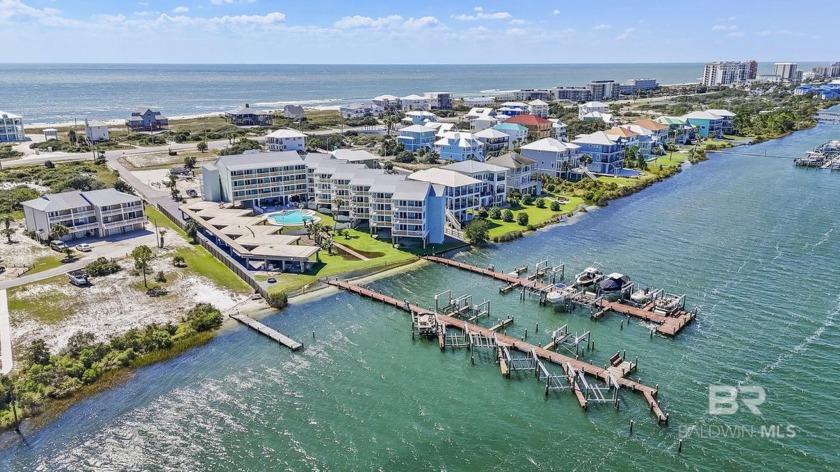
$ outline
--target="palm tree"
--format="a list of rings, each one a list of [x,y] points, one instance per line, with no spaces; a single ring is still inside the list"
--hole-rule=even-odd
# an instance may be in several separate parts
[[[580,159],[586,168],[587,167],[593,162],[592,156],[589,154],[584,154]]]
[[[200,225],[195,221],[196,220],[191,219],[186,222],[184,230],[191,238],[194,244],[197,240],[197,236]]]
[[[153,255],[152,251],[149,247],[144,245],[140,245],[134,249],[131,253],[131,257],[135,260],[136,265],[139,267],[143,274],[144,287],[148,289],[146,273],[147,271],[148,262],[152,259]]]
[[[65,236],[69,235],[70,231],[66,226],[59,224],[54,224],[50,230],[50,238],[53,240],[60,240]]]
[[[337,217],[340,212],[342,207],[345,203],[343,199],[339,198],[334,198],[333,201],[334,210],[333,215],[334,224],[333,229],[335,231],[337,224]]]
[[[13,220],[10,215],[5,215],[3,218],[3,222],[5,227],[2,233],[7,237],[9,245],[13,243],[12,236],[16,231],[16,229],[10,227]]]

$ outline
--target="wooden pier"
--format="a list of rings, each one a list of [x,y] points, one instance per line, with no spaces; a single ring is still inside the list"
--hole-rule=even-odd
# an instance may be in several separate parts
[[[679,310],[672,316],[665,316],[652,312],[653,305],[649,304],[641,308],[626,304],[619,301],[614,302],[594,298],[574,300],[577,304],[594,306],[597,310],[597,319],[610,311],[658,324],[656,333],[673,338],[686,326],[696,319],[696,311]],[[425,256],[424,259],[437,263],[482,275],[504,282],[507,285],[500,290],[505,293],[518,286],[525,286],[529,289],[538,292],[550,287],[550,285],[534,280],[529,280],[504,273],[437,256]]]
[[[237,313],[228,315],[231,318],[243,324],[276,342],[288,348],[294,352],[303,348],[303,344],[294,340],[271,328],[245,315]]]
[[[438,339],[441,349],[445,348],[446,328],[450,327],[458,329],[472,336],[478,336],[494,341],[495,345],[515,350],[562,367],[570,381],[571,390],[578,400],[582,408],[586,409],[588,405],[587,397],[583,393],[579,378],[582,373],[603,381],[608,385],[630,389],[643,395],[651,411],[659,422],[667,425],[669,416],[662,411],[657,399],[659,390],[624,377],[632,371],[623,363],[602,368],[568,356],[544,348],[466,321],[450,316],[437,314],[436,318],[439,326]],[[320,280],[324,283],[400,309],[414,315],[433,314],[431,310],[380,293],[374,290],[334,278],[327,278]],[[506,361],[500,365],[503,373],[511,371],[511,366]]]

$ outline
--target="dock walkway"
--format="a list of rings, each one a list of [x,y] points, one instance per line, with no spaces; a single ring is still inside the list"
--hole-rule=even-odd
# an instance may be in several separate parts
[[[619,302],[611,302],[594,298],[590,301],[582,301],[578,303],[589,304],[599,309],[600,314],[611,311],[658,324],[655,332],[670,337],[675,337],[681,330],[695,319],[697,312],[682,310],[678,311],[674,316],[663,316],[652,311],[652,305],[640,308]],[[510,287],[526,285],[536,291],[541,291],[550,286],[544,283],[513,276],[509,274],[487,269],[441,257],[433,256],[425,256],[424,259],[437,263],[482,275],[506,282],[508,291]]]
[[[243,324],[276,342],[288,348],[294,352],[303,348],[303,344],[294,340],[250,317],[246,315],[237,313],[228,315],[233,319]]]
[[[538,358],[560,366],[565,370],[569,367],[575,370],[597,378],[609,384],[613,378],[619,387],[628,388],[635,392],[639,392],[644,396],[651,411],[656,417],[659,422],[667,424],[668,417],[661,408],[657,400],[658,390],[622,376],[617,378],[615,369],[605,369],[518,339],[514,337],[495,332],[490,329],[479,326],[457,318],[438,314],[436,318],[443,327],[453,327],[472,334],[494,339],[497,344],[504,345],[521,352],[528,354],[534,353]],[[433,314],[430,310],[421,307],[380,293],[365,287],[333,278],[328,278],[320,280],[324,283],[395,307],[414,315]],[[576,383],[572,382],[573,390],[582,407],[586,409],[587,403]],[[441,348],[445,347],[443,333],[446,329],[439,331]]]

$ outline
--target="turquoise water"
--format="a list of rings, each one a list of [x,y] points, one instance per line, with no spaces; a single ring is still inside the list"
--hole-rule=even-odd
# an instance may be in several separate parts
[[[704,69],[701,63],[679,63],[675,64],[581,64],[503,65],[200,65],[126,64],[0,64],[0,95],[3,99],[2,110],[23,115],[26,123],[63,123],[86,118],[103,119],[125,119],[129,113],[139,107],[152,107],[172,116],[214,113],[240,107],[245,103],[271,109],[281,108],[288,103],[309,106],[332,106],[356,102],[384,94],[401,96],[428,91],[450,91],[460,96],[478,94],[483,90],[530,88],[582,85],[592,80],[609,79],[624,82],[631,78],[652,77],[664,84],[698,82]],[[759,63],[759,73],[771,73],[773,63]],[[802,71],[823,63],[799,63]]]
[[[676,339],[650,338],[645,326],[635,321],[621,329],[621,319],[611,315],[592,323],[584,313],[567,314],[498,292],[498,284],[482,277],[430,264],[370,284],[378,290],[432,306],[434,294],[448,288],[490,301],[494,318],[513,314],[516,321],[507,334],[528,335],[530,341],[545,342],[549,329],[568,323],[572,332],[590,330],[597,349],[584,358],[601,365],[618,349],[640,358],[638,375],[645,384],[660,385],[662,405],[671,416],[669,427],[658,426],[639,395],[623,391],[621,409],[594,407],[584,413],[569,393],[547,397],[531,374],[504,379],[492,362],[471,363],[465,350],[440,351],[435,342],[411,338],[409,320],[400,311],[344,293],[333,293],[264,318],[265,323],[307,344],[305,350],[294,355],[243,327],[233,326],[205,346],[169,362],[142,369],[124,385],[77,404],[48,427],[29,434],[26,441],[0,453],[1,470],[560,470],[836,470],[836,438],[840,436],[840,334],[836,328],[840,304],[840,173],[793,168],[792,158],[824,141],[840,136],[840,127],[822,126],[748,149],[780,158],[722,153],[640,193],[583,216],[576,224],[552,227],[515,242],[462,253],[459,259],[504,270],[548,257],[563,261],[571,274],[599,260],[605,272],[620,271],[644,285],[687,294],[688,304],[700,306],[700,318]],[[715,384],[761,386],[767,393],[758,416],[743,408],[729,417],[708,414],[708,387]],[[743,432],[771,425],[793,426],[796,437],[750,437]],[[676,453],[681,429],[699,431],[685,440],[681,454]],[[719,428],[740,428],[741,436],[723,437]],[[629,421],[635,420],[634,435],[628,435]]]
[[[291,225],[297,225],[302,226],[305,222],[314,221],[315,218],[312,216],[311,212],[304,210],[291,210],[275,214],[268,215],[268,218],[278,224]]]

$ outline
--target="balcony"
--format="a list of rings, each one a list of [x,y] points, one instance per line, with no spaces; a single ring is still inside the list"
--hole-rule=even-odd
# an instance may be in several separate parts
[[[146,223],[146,216],[141,217],[129,218],[111,221],[107,222],[103,221],[102,226],[107,229],[123,226],[133,225],[137,223]]]

